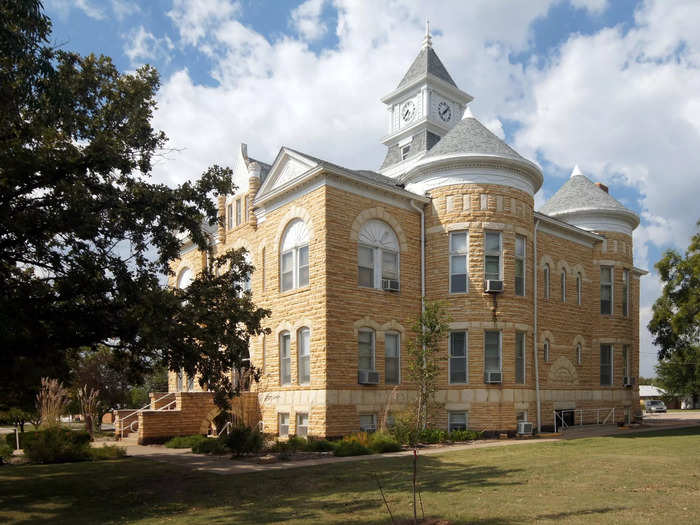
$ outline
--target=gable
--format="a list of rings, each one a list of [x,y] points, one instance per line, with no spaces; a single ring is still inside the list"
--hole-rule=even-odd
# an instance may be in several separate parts
[[[306,172],[316,167],[318,164],[312,160],[288,149],[283,148],[278,155],[258,193],[259,196],[266,194],[294,179]]]

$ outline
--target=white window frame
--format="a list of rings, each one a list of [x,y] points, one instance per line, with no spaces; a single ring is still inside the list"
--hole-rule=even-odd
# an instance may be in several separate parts
[[[248,195],[245,195],[243,198],[244,217],[245,223],[249,222],[249,210],[248,199]]]
[[[376,371],[376,333],[374,329],[368,328],[360,328],[358,331],[358,369],[363,370]],[[371,369],[360,368],[359,363],[360,356],[359,352],[360,344],[360,333],[369,333],[371,337],[370,344],[371,358]]]
[[[498,256],[498,277],[496,280],[503,281],[503,259],[502,232],[495,230],[484,230],[484,280],[494,280],[487,277],[486,270],[486,258]],[[499,244],[498,253],[492,252],[487,251],[486,246],[486,239],[488,235],[498,235]]]
[[[630,281],[629,279],[630,273],[628,269],[623,269],[622,274],[623,279],[622,302],[622,315],[625,317],[629,317],[629,299],[630,295],[629,291],[630,287]]]
[[[176,372],[176,391],[179,392],[183,391],[184,380],[183,379],[183,373],[181,369],[180,371]]]
[[[581,365],[582,363],[582,347],[581,343],[577,343],[576,348],[576,353],[577,365]]]
[[[614,312],[614,267],[609,265],[600,265],[600,314],[612,316]],[[603,300],[603,287],[609,287],[610,291],[610,311],[604,314],[602,310]],[[610,282],[603,282],[603,269],[608,268],[610,271]]]
[[[566,296],[567,276],[566,271],[564,268],[561,273],[560,279],[561,291],[561,302],[565,303],[566,301]]]
[[[469,384],[469,367],[468,363],[469,355],[468,334],[468,330],[455,330],[449,332],[448,343],[448,384]],[[453,368],[452,359],[464,359],[465,363],[464,365],[465,381],[461,382],[453,381],[451,373]],[[463,333],[465,341],[465,354],[463,357],[459,356],[455,357],[452,355],[453,347],[453,340],[452,336],[457,333]]]
[[[292,378],[291,369],[291,335],[289,331],[281,331],[278,337],[279,357],[280,361],[279,380],[281,386],[291,385],[291,376]],[[286,356],[283,351],[285,348],[283,341],[286,337]],[[288,379],[285,376],[285,368],[286,368]]]
[[[233,203],[231,202],[227,204],[227,218],[228,216],[227,225],[228,229],[232,229],[233,227],[234,222],[233,213]]]
[[[614,345],[607,343],[600,343],[600,386],[612,386],[614,383]],[[607,383],[603,383],[603,376],[602,378],[603,370],[603,358],[602,360],[603,352],[603,347],[609,347],[610,361],[610,381]]]
[[[236,226],[240,226],[242,222],[242,203],[240,198],[239,197],[236,201],[235,211],[236,215],[235,217],[236,222]]]
[[[456,430],[462,430],[462,429],[453,428],[453,425],[457,425],[453,421],[454,416],[458,414],[464,414],[464,428],[463,430],[467,430],[469,426],[469,415],[468,411],[464,410],[456,410],[452,411],[448,411],[448,422],[447,429],[449,433]]]
[[[549,362],[550,360],[550,343],[549,339],[545,339],[543,345],[543,361],[545,362]]]
[[[516,345],[515,352],[515,375],[514,373],[515,384],[520,384],[525,385],[527,381],[526,364],[526,342],[527,336],[526,332],[522,331],[516,331],[516,336],[515,341]],[[522,381],[518,381],[518,354],[521,353],[522,357]],[[519,348],[518,341],[519,336],[521,340]]]
[[[484,333],[484,378],[486,381],[487,374],[490,372],[498,372],[502,374],[503,367],[502,352],[502,330],[485,330]],[[486,334],[490,332],[494,332],[498,333],[498,352],[499,366],[498,370],[487,370],[486,365],[486,347],[487,341]]]
[[[401,160],[406,160],[408,157],[410,153],[411,144],[407,144],[400,147]]]
[[[289,436],[289,413],[285,412],[283,413],[278,413],[278,433],[280,437],[284,437]],[[282,432],[284,427],[286,427],[286,432]],[[286,419],[286,423],[282,422]]]
[[[516,296],[522,297],[526,296],[526,277],[527,271],[526,267],[527,239],[524,235],[516,235],[515,238],[515,273],[514,292]],[[517,282],[518,278],[522,278],[522,293],[518,293],[518,289]],[[518,276],[518,263],[521,263],[522,267],[522,276]],[[522,243],[522,254],[518,254],[518,244]]]
[[[297,370],[298,376],[297,380],[299,385],[306,385],[310,384],[311,378],[311,351],[310,347],[311,337],[310,328],[306,327],[302,327],[297,330],[297,361],[298,359]],[[306,378],[302,377],[302,371],[305,367],[308,374]],[[306,334],[306,349],[302,342],[304,339],[304,334]],[[302,359],[306,361],[305,366],[302,362]],[[305,353],[301,352],[305,349]]]
[[[308,429],[309,417],[308,412],[295,412],[295,435],[298,436],[304,437],[308,436]],[[304,419],[305,419],[307,424],[303,425]]]
[[[551,273],[549,264],[545,263],[543,270],[543,279],[544,295],[544,299],[549,300],[550,298],[550,283]]]
[[[397,234],[390,225],[378,219],[370,219],[363,225],[358,243],[358,286],[365,288],[383,289],[382,280],[387,279],[398,281],[400,286],[400,247]],[[359,252],[361,248],[372,251],[372,260],[373,282],[372,286],[368,286],[359,282]],[[385,228],[385,232],[390,233],[392,237],[387,244],[393,244],[393,246],[381,245],[379,241],[373,242],[368,242],[368,235],[362,235],[371,222],[376,224],[380,227]],[[394,278],[385,274],[384,254],[392,256],[395,260],[396,269]]]
[[[360,431],[370,433],[377,431],[377,418],[376,414],[359,414],[360,424]],[[368,418],[368,416],[371,420],[371,425],[363,425],[362,418]]]
[[[449,237],[449,289],[451,294],[460,294],[469,292],[469,232],[464,230],[450,232]],[[453,257],[464,257],[465,272],[465,290],[454,290],[452,280],[453,275],[463,275],[461,274],[455,274],[453,266]],[[453,240],[456,235],[465,235],[465,247],[463,251],[455,250]]]
[[[582,305],[582,276],[580,272],[578,272],[577,275],[576,285],[577,287],[577,303],[579,306]]]
[[[401,383],[401,333],[394,331],[386,331],[385,334],[385,384],[397,385]],[[389,382],[387,379],[387,372],[388,368],[386,364],[388,359],[395,359],[387,357],[387,352],[388,348],[387,341],[387,337],[396,337],[396,343],[397,355],[395,358],[397,361],[397,378],[396,382]]]
[[[299,219],[295,219],[288,224],[282,237],[280,246],[279,269],[279,286],[280,292],[285,292],[309,286],[310,277],[310,252],[308,234],[308,226]],[[301,222],[306,230],[306,238],[305,242],[300,242],[283,251],[282,248],[286,240],[286,236],[290,234],[290,230],[297,222]],[[283,263],[285,256],[291,254],[292,258],[291,264],[292,282],[291,287],[285,289],[284,282],[284,275],[289,272],[283,272],[284,265]],[[303,266],[300,263],[300,253],[306,249],[307,257],[307,264]],[[302,282],[301,275],[303,267],[307,269],[306,278],[306,282]]]

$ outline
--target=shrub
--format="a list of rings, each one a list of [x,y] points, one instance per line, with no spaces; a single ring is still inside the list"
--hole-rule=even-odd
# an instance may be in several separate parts
[[[168,448],[178,449],[191,448],[200,441],[208,439],[205,435],[196,434],[198,435],[180,436],[172,438],[164,443],[164,446]]]
[[[392,436],[390,434],[383,432],[376,432],[370,436],[369,448],[376,453],[394,452],[402,450],[401,444]]]
[[[91,447],[89,450],[90,459],[94,461],[118,459],[126,457],[126,448],[113,445],[106,445],[101,447]]]
[[[16,448],[16,440],[15,433],[13,432],[5,435],[5,440],[8,446],[13,450]],[[28,431],[23,433],[19,433],[20,448],[23,449],[25,440],[27,438],[31,439],[31,435],[35,434],[36,431]]]
[[[415,445],[418,441],[418,432],[416,429],[415,419],[411,413],[406,412],[395,415],[394,425],[388,430],[400,444],[411,445]]]
[[[12,448],[5,443],[0,442],[0,465],[1,465],[7,462],[12,455],[13,453],[13,448]]]
[[[263,436],[258,430],[254,430],[249,427],[239,426],[233,426],[226,438],[226,445],[235,456],[251,453],[256,453],[263,449],[264,441]]]
[[[335,444],[325,439],[308,439],[308,444],[306,449],[311,452],[332,452],[335,448]]]
[[[35,432],[25,437],[23,446],[25,454],[33,463],[58,463],[80,461],[90,459],[90,436],[88,432],[82,431],[74,431],[60,427],[54,427]]]
[[[476,440],[480,438],[480,433],[472,430],[456,430],[449,432],[448,437],[449,441],[467,441]]]
[[[447,432],[441,429],[429,428],[419,430],[418,435],[418,441],[422,443],[427,443],[432,444],[439,443],[443,442],[447,440]]]
[[[341,457],[350,456],[367,455],[372,454],[372,451],[367,447],[363,445],[358,441],[354,440],[350,440],[342,439],[336,446],[334,451],[334,455]]]
[[[224,441],[219,439],[209,438],[197,441],[192,447],[192,452],[198,454],[211,454],[220,455],[228,453],[229,451]]]
[[[308,449],[308,441],[303,437],[292,435],[288,437],[287,446],[289,453],[295,453],[299,451],[303,451]]]

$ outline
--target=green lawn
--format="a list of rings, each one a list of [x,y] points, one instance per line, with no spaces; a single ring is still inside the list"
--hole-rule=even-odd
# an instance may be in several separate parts
[[[349,463],[234,476],[206,474],[141,459],[65,465],[0,467],[0,523],[185,523],[189,524],[256,523],[390,523],[371,472],[379,476],[395,513],[404,518],[410,516],[410,457],[365,460]],[[456,523],[488,524],[542,522],[588,523],[697,523],[700,519],[700,428],[629,435],[481,449],[418,458],[426,515],[448,519]]]

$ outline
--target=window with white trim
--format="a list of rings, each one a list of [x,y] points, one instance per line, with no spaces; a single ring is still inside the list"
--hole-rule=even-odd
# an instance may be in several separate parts
[[[600,313],[603,315],[612,315],[613,309],[613,268],[610,266],[601,266],[600,279]]]
[[[581,343],[577,343],[576,350],[576,356],[577,364],[580,365],[582,364],[582,347]]]
[[[451,232],[449,236],[450,266],[450,293],[466,293],[468,290],[468,234],[465,230],[460,232]]]
[[[279,338],[280,372],[280,385],[287,385],[291,384],[291,361],[290,340],[291,340],[289,332],[284,332],[280,333]]]
[[[600,344],[600,382],[601,386],[611,386],[613,381],[613,345],[609,344]]]
[[[245,275],[241,284],[241,292],[250,292],[252,287],[252,271]],[[247,251],[244,255],[244,260],[247,265],[251,265],[252,263],[250,255]]]
[[[545,263],[543,270],[543,281],[544,295],[544,299],[550,299],[550,269],[549,264]]]
[[[625,269],[622,275],[623,279],[622,298],[622,312],[623,316],[628,317],[629,313],[629,274],[630,276],[629,270]]]
[[[358,370],[364,370],[375,371],[375,332],[371,329],[360,329],[358,332]]]
[[[484,358],[484,362],[485,380],[491,382],[488,374],[498,373],[502,373],[501,358],[501,331],[485,331]]]
[[[233,227],[233,205],[234,204],[230,203],[227,206],[227,225],[228,229],[232,229]]]
[[[397,289],[399,280],[399,244],[397,236],[391,227],[383,221],[371,219],[364,224],[358,236],[358,284],[362,286],[379,289]]]
[[[515,242],[515,294],[518,296],[525,296],[526,254],[526,238],[521,235],[516,235]]]
[[[525,342],[525,332],[518,331],[516,334],[515,363],[515,384],[525,384],[526,378],[525,359],[526,355]]]
[[[464,384],[468,383],[468,335],[466,331],[454,331],[450,332],[449,343],[449,361],[448,365],[449,373],[449,384]]]
[[[365,432],[371,433],[376,431],[377,425],[376,414],[362,414],[359,416],[360,422],[360,431]]]
[[[182,289],[186,289],[191,283],[193,279],[193,273],[190,268],[186,267],[186,268],[182,269],[178,277],[177,284],[177,288]]]
[[[183,391],[183,373],[181,370],[176,373],[176,391],[180,392]]]
[[[629,379],[631,374],[630,373],[630,364],[629,345],[623,345],[622,351],[623,365],[623,377]]]
[[[242,205],[241,200],[240,198],[236,200],[236,226],[240,225],[242,221]]]
[[[298,383],[303,385],[304,384],[310,384],[310,329],[307,327],[301,327],[297,333],[297,346],[298,368]]]
[[[308,413],[296,413],[296,436],[306,437],[308,434]]]
[[[501,273],[501,256],[502,252],[501,237],[501,232],[485,231],[484,236],[484,280],[502,280]]]
[[[400,334],[396,332],[385,332],[385,384],[400,384]]]
[[[282,237],[280,249],[280,289],[282,292],[306,286],[309,284],[309,242],[310,234],[307,226],[301,219],[294,219],[287,227]]]
[[[566,302],[566,270],[562,270],[560,279],[561,283],[561,300],[562,302]]]
[[[468,413],[465,411],[448,411],[448,432],[456,431],[460,431],[467,430],[468,422]]]
[[[410,144],[406,145],[401,147],[401,159],[404,160],[407,158],[410,152]]]
[[[245,222],[249,222],[249,212],[248,197],[246,194],[243,199]]]
[[[278,413],[278,418],[279,436],[289,436],[289,413]]]
[[[550,358],[550,343],[548,339],[545,339],[543,346],[543,358],[544,362],[549,362]]]
[[[577,304],[580,305],[582,304],[582,277],[580,272],[578,273],[577,274],[576,282],[577,298]]]

